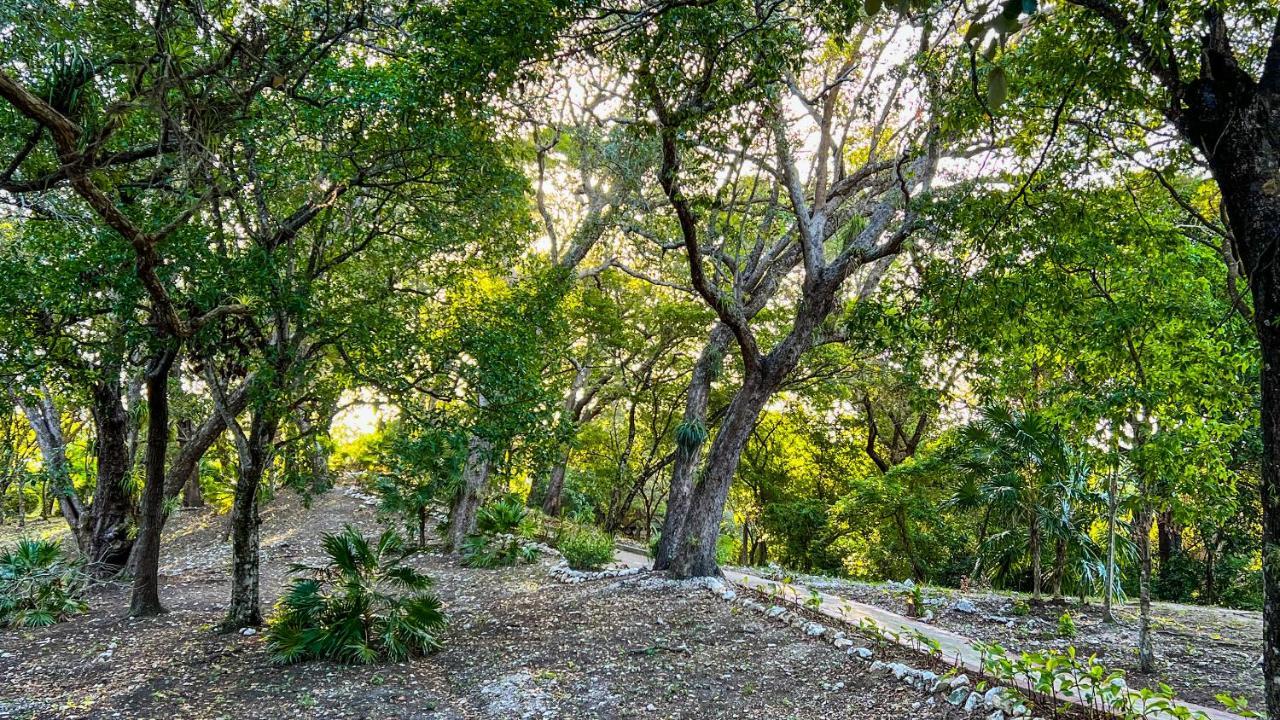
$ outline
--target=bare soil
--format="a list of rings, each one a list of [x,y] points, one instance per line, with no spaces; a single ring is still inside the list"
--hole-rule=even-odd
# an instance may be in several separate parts
[[[1137,672],[1138,609],[1136,600],[1115,607],[1116,623],[1103,623],[1101,603],[1080,604],[1074,599],[1031,602],[1028,595],[990,592],[961,593],[956,590],[930,587],[925,589],[926,607],[934,612],[936,625],[976,640],[996,643],[1013,652],[1063,650],[1072,645],[1082,657],[1093,655],[1110,668],[1125,671],[1130,687],[1153,687],[1160,683],[1170,685],[1179,699],[1217,708],[1223,707],[1215,697],[1219,692],[1248,698],[1251,707],[1263,707],[1263,680],[1260,663],[1262,652],[1262,618],[1260,612],[1168,603],[1153,603],[1153,628],[1158,671],[1149,675]],[[907,612],[906,595],[891,584],[858,582],[823,577],[801,576],[795,582],[853,600],[903,614]],[[1068,612],[1077,630],[1074,638],[1058,637],[1059,617]],[[952,609],[956,600],[963,598],[972,601],[978,612],[966,613]],[[1026,602],[1031,611],[1025,615],[1016,615],[1015,600]]]
[[[563,585],[547,576],[548,562],[501,570],[469,570],[440,555],[422,555],[416,561],[434,576],[451,621],[440,652],[405,663],[354,667],[321,662],[287,666],[273,664],[261,635],[220,634],[214,629],[226,607],[230,550],[221,538],[224,518],[205,512],[184,512],[169,523],[162,564],[162,595],[170,612],[143,621],[124,618],[129,589],[122,583],[98,585],[88,613],[50,628],[0,631],[0,718],[227,718],[511,719],[646,718],[872,719],[961,717],[961,712],[853,661],[830,645],[716,599],[703,590],[649,576]],[[370,503],[339,488],[305,510],[293,498],[281,498],[266,508],[263,532],[263,594],[268,607],[280,593],[291,562],[318,561],[320,535],[349,522],[371,533],[379,527]]]

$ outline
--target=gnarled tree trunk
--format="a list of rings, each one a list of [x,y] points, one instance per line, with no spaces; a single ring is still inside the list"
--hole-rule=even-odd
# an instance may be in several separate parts
[[[686,522],[693,493],[694,481],[702,456],[702,444],[688,448],[678,448],[674,460],[665,514],[654,564],[654,570],[666,570],[670,565]],[[698,425],[706,427],[707,411],[712,381],[718,373],[732,335],[727,327],[718,323],[711,331],[708,340],[693,369],[686,394],[686,402],[682,422],[687,426]]]
[[[134,460],[130,454],[130,419],[122,401],[122,389],[117,379],[112,378],[95,384],[92,390],[92,412],[96,433],[97,480],[92,505],[81,515],[77,533],[81,549],[87,556],[90,568],[98,575],[109,575],[118,571],[126,564],[134,543],[129,531],[130,517],[133,508],[125,485]]]
[[[53,488],[62,514],[72,531],[76,532],[83,509],[71,481],[66,454],[66,443],[61,426],[61,416],[48,389],[42,387],[31,399],[16,397],[16,401],[29,421],[37,440],[49,485]],[[42,502],[42,512],[47,512],[47,503]]]
[[[443,550],[452,554],[459,551],[465,538],[474,532],[476,523],[476,514],[488,489],[488,480],[491,464],[492,442],[473,434],[469,440],[468,457],[460,481],[459,487],[452,501],[449,514],[449,525],[443,541]]]

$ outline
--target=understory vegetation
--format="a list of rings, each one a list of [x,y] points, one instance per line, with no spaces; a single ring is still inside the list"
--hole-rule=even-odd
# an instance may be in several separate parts
[[[1280,6],[1263,0],[1060,1],[591,0],[77,2],[18,0],[0,6],[0,525],[57,539],[24,539],[0,556],[0,627],[47,626],[85,611],[93,582],[126,582],[133,618],[166,612],[160,569],[165,526],[183,512],[221,514],[230,558],[224,632],[265,626],[279,661],[397,662],[436,649],[446,618],[414,556],[435,551],[468,568],[529,570],[553,546],[573,571],[605,570],[632,547],[649,548],[654,570],[679,579],[717,576],[724,565],[896,584],[910,615],[935,620],[923,587],[1019,593],[1010,611],[1020,618],[1053,603],[1058,640],[1087,634],[1084,608],[1099,604],[1109,625],[1134,608],[1138,672],[1159,671],[1153,601],[1265,612],[1260,688],[1273,719],[1280,711],[1280,263]],[[289,495],[309,504],[339,485],[388,527],[375,539],[351,529],[324,538],[326,565],[301,568],[279,600],[262,590],[262,511]]]

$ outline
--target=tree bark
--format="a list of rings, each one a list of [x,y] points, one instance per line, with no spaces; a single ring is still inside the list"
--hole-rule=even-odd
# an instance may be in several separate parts
[[[924,583],[926,579],[926,572],[916,553],[911,538],[905,508],[900,506],[895,510],[894,515],[895,526],[912,569],[913,579],[918,583]]]
[[[199,462],[192,466],[182,486],[182,506],[187,509],[201,508],[204,504],[200,483]],[[195,424],[189,419],[183,419],[177,424],[179,454],[192,442],[192,438],[195,432]]]
[[[1112,608],[1115,582],[1116,563],[1115,559],[1116,551],[1116,519],[1118,504],[1116,493],[1117,489],[1118,469],[1113,468],[1108,477],[1107,558],[1104,579],[1103,621],[1111,624],[1116,621]]]
[[[1042,574],[1040,538],[1040,528],[1038,519],[1033,508],[1028,530],[1029,534],[1029,554],[1032,565],[1032,595],[1034,600],[1038,601],[1042,599]]]
[[[755,372],[747,375],[742,386],[732,401],[708,454],[700,482],[693,489],[683,527],[675,537],[675,546],[668,569],[676,577],[712,576],[718,574],[716,551],[724,505],[743,449],[747,443],[761,411],[776,388],[774,373]]]
[[[1053,595],[1055,599],[1062,599],[1063,595],[1062,588],[1066,562],[1066,553],[1067,549],[1065,540],[1061,538],[1055,538],[1055,555],[1054,572]]]
[[[665,514],[653,570],[668,570],[674,556],[687,519],[693,494],[694,480],[702,455],[702,444],[692,448],[678,449],[674,460]],[[705,427],[711,384],[718,372],[732,335],[725,325],[717,323],[710,333],[707,343],[694,366],[686,393],[686,403],[682,422],[688,426],[699,424]]]
[[[73,534],[78,534],[79,519],[83,509],[72,485],[66,454],[66,444],[61,425],[61,415],[49,391],[42,387],[31,399],[15,398],[30,423],[36,438],[50,486],[54,488],[61,512]],[[48,503],[41,501],[41,511],[46,517]]]
[[[237,437],[240,465],[230,519],[232,550],[232,577],[230,601],[227,616],[223,623],[223,630],[230,631],[261,625],[263,620],[260,603],[260,528],[261,522],[258,497],[262,479],[270,462],[277,424],[268,411],[254,411],[248,438]]]
[[[177,347],[172,347],[153,358],[147,371],[146,384],[148,408],[148,428],[145,453],[145,476],[138,531],[134,552],[136,559],[130,604],[130,616],[154,616],[165,611],[160,601],[158,586],[158,574],[160,543],[165,495],[165,466],[169,437],[168,383],[170,371],[178,353]]]
[[[466,537],[474,532],[476,524],[476,515],[487,490],[491,461],[492,445],[490,441],[473,434],[469,440],[468,456],[460,481],[459,488],[455,494],[450,507],[448,527],[443,542],[443,550],[448,553],[459,552]]]
[[[1151,625],[1150,590],[1152,565],[1150,535],[1152,520],[1152,513],[1150,504],[1144,500],[1135,518],[1137,538],[1137,546],[1140,569],[1139,596],[1140,611],[1138,649],[1138,668],[1141,673],[1152,673],[1155,669],[1153,639],[1151,633]]]
[[[97,480],[92,503],[81,515],[77,533],[82,551],[86,554],[91,571],[101,576],[115,574],[126,564],[134,542],[129,533],[129,524],[132,508],[126,485],[133,461],[130,451],[131,422],[122,401],[122,388],[117,378],[110,378],[93,385],[91,409],[96,431]]]
[[[558,517],[562,511],[565,480],[569,458],[569,449],[565,448],[561,453],[552,469],[544,491],[542,506],[543,511],[550,516]]]

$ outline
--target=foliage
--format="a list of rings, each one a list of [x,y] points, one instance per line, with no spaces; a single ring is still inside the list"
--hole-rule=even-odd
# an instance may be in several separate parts
[[[1017,690],[1034,704],[1046,709],[1058,707],[1057,694],[1062,693],[1077,697],[1084,709],[1084,716],[1091,719],[1118,718],[1125,720],[1143,720],[1155,716],[1207,720],[1208,715],[1176,704],[1171,688],[1162,684],[1155,688],[1129,689],[1123,672],[1109,669],[1092,656],[1087,659],[1078,658],[1074,646],[1064,652],[1050,651],[1012,655],[998,644],[975,643],[975,649],[981,654],[983,674],[997,683]]]
[[[1075,623],[1069,611],[1064,611],[1057,621],[1057,637],[1070,639],[1076,637],[1077,629]]]
[[[536,547],[516,536],[479,534],[466,537],[460,550],[461,563],[464,567],[489,569],[533,562],[539,554]]]
[[[430,591],[431,579],[405,562],[413,553],[395,531],[387,530],[373,542],[349,525],[341,533],[324,535],[322,544],[329,561],[322,567],[294,565],[291,572],[304,574],[292,579],[278,602],[268,628],[268,648],[278,662],[289,663],[317,659],[366,664],[385,660],[396,662],[439,648],[438,634],[446,624],[440,600]]]
[[[0,627],[40,627],[52,625],[71,616],[86,611],[88,606],[84,598],[88,580],[79,563],[65,559],[60,542],[55,540],[23,538],[13,547],[0,554]]]
[[[507,494],[499,498],[493,500],[481,507],[477,514],[477,532],[487,535],[504,534],[513,534],[521,527],[529,513],[522,499],[514,494]]]
[[[566,523],[560,529],[556,536],[555,546],[572,569],[585,571],[598,570],[614,561],[615,543],[613,536],[593,527],[576,524]]]

